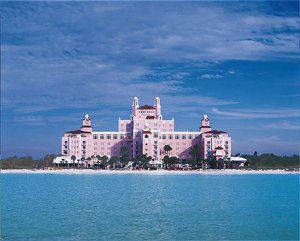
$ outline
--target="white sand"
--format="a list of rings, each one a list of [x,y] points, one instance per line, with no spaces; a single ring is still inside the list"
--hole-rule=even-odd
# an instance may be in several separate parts
[[[208,170],[186,171],[178,171],[156,170],[149,171],[147,170],[140,171],[132,170],[102,170],[80,169],[68,169],[46,170],[32,170],[24,169],[18,170],[1,170],[2,174],[10,173],[25,174],[75,174],[84,175],[89,174],[96,175],[123,174],[158,175],[217,175],[230,175],[265,174],[300,174],[299,170],[297,171],[273,170],[234,170],[230,169],[222,170]]]

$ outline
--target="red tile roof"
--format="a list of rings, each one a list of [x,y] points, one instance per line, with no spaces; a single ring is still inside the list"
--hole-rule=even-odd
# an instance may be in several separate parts
[[[86,127],[90,127],[92,126],[88,126],[84,125],[80,128]]]
[[[143,131],[143,134],[152,134],[151,131]]]
[[[88,132],[79,130],[75,130],[66,132],[65,133],[77,134],[90,133],[92,132]]]
[[[215,150],[223,150],[223,148],[219,146],[220,147],[216,147]]]
[[[228,133],[226,132],[216,130],[212,130],[204,133],[207,134],[219,134]]]
[[[155,119],[155,116],[147,116],[146,119]]]
[[[153,106],[145,105],[138,108],[139,109],[155,109]]]

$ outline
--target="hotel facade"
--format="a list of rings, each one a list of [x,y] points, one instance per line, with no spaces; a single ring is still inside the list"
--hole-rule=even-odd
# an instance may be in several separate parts
[[[75,155],[78,159],[101,155],[99,156],[117,157],[121,157],[121,148],[125,146],[130,158],[138,157],[142,155],[151,156],[153,161],[161,161],[165,155],[175,156],[181,159],[192,159],[196,156],[191,152],[195,145],[199,145],[199,152],[198,156],[203,159],[225,159],[230,160],[231,156],[231,138],[227,132],[212,129],[210,125],[210,121],[207,115],[203,116],[199,129],[200,130],[195,132],[183,131],[175,131],[174,127],[175,123],[174,119],[164,120],[161,113],[161,106],[160,99],[156,96],[153,106],[147,105],[139,106],[139,99],[135,96],[133,99],[130,119],[126,120],[119,119],[118,124],[118,131],[114,132],[98,131],[93,130],[91,119],[87,113],[83,119],[81,129],[70,131],[64,133],[61,145],[62,155],[67,156]],[[168,145],[173,149],[167,153],[164,149],[164,145]]]

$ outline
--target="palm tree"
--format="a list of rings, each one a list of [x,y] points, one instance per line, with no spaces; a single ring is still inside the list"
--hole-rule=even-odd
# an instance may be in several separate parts
[[[166,155],[165,157],[164,155],[163,162],[165,166],[165,168],[169,168],[168,167],[170,163],[170,157]]]
[[[86,167],[87,167],[89,162],[91,161],[91,157],[88,157],[86,160]]]
[[[174,156],[172,156],[171,158],[170,156],[169,162],[171,165],[172,166],[178,162],[178,158]]]
[[[197,166],[197,159],[199,155],[199,150],[200,148],[198,144],[195,144],[192,148],[190,154],[192,154],[194,158],[195,166]]]
[[[109,159],[108,163],[113,167],[113,165],[117,163],[118,161],[118,157],[114,156],[113,156]]]
[[[72,154],[71,159],[73,162],[73,163],[75,167],[75,163],[76,157],[77,156],[73,155]]]
[[[151,156],[143,155],[138,158],[139,159],[139,163],[144,167],[142,168],[146,168],[147,167],[149,162],[152,158]]]
[[[128,152],[128,148],[124,146],[122,146],[120,151],[121,153],[121,155],[120,160],[123,164],[127,162],[129,158]]]
[[[98,161],[97,162],[97,163],[99,169],[99,165],[101,160],[101,156],[99,155],[98,155],[96,157]]]
[[[82,167],[82,163],[86,160],[85,159],[83,156],[81,159],[81,163],[82,161],[81,165]]]
[[[101,165],[102,163],[105,169],[106,169],[108,159],[110,159],[105,155],[101,157]]]
[[[172,149],[173,148],[169,145],[165,145],[164,147],[164,151],[165,151],[168,156],[169,154],[169,153]]]

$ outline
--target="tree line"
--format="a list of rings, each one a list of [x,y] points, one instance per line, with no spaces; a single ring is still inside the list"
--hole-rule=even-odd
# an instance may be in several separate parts
[[[3,159],[1,159],[0,165],[2,170],[3,169],[33,169],[37,168],[38,169],[52,167],[53,165],[53,159],[58,156],[54,154],[47,154],[41,159],[35,159],[34,160],[32,156],[26,156],[20,157],[14,156]]]
[[[109,166],[113,168],[124,168],[130,161],[133,168],[154,168],[148,164],[153,158],[150,156],[143,155],[132,158],[130,158],[126,147],[121,149],[121,157],[112,156],[112,157],[98,155],[85,158],[81,158],[81,167],[91,167],[105,169]],[[170,169],[174,169],[184,165],[189,165],[192,169],[205,168],[219,169],[226,167],[232,168],[226,161],[222,160],[208,159],[204,160],[199,157],[199,147],[197,144],[192,148],[190,153],[192,158],[188,159],[181,159],[175,156],[169,156],[170,152],[173,149],[168,145],[164,146],[165,155],[163,158],[164,168]],[[300,159],[299,155],[287,156],[280,156],[273,154],[263,154],[259,155],[255,151],[253,155],[245,154],[242,155],[239,153],[234,156],[240,156],[246,158],[247,160],[244,167],[248,168],[257,169],[280,168],[300,168]],[[51,154],[47,154],[43,158],[35,160],[30,156],[19,157],[15,156],[9,157],[1,160],[0,164],[2,169],[32,169],[36,168],[39,169],[53,167],[53,159],[59,155]],[[76,164],[76,156],[71,156],[74,165],[71,164],[71,166],[80,167],[79,162]],[[70,166],[64,163],[60,163],[62,167]],[[90,165],[91,161],[93,161],[93,165]]]
[[[299,168],[300,166],[300,156],[295,154],[291,156],[281,156],[273,154],[264,154],[258,155],[255,151],[253,155],[251,155],[245,154],[240,156],[247,159],[247,161],[245,165],[251,168],[257,169],[266,168]]]

